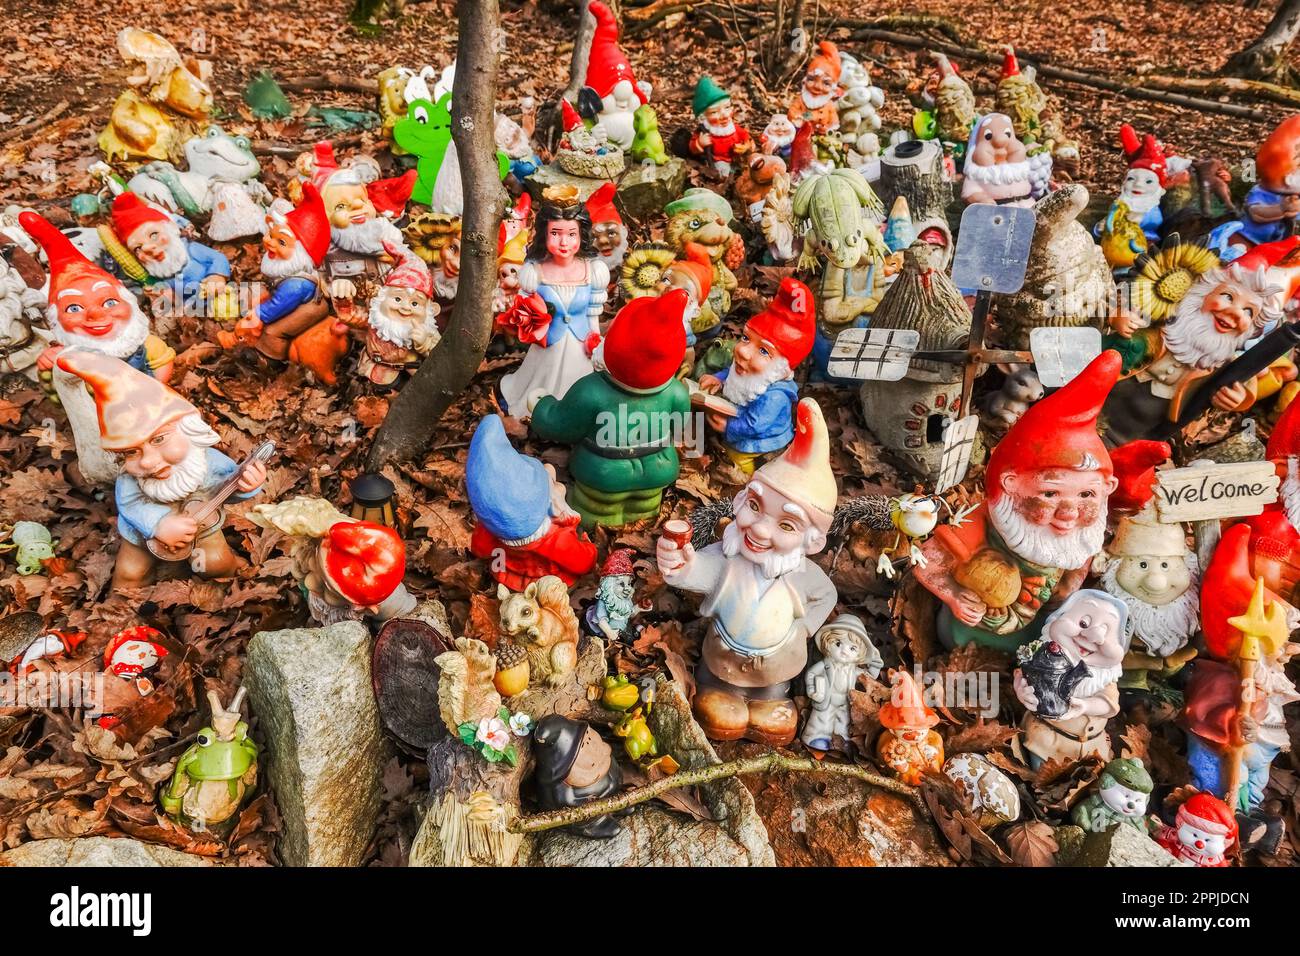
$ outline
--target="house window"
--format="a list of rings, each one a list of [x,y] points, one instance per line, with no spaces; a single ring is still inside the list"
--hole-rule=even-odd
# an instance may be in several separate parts
[[[941,443],[943,439],[943,435],[945,424],[948,420],[946,415],[940,414],[932,414],[927,417],[926,424],[926,439],[927,443]]]

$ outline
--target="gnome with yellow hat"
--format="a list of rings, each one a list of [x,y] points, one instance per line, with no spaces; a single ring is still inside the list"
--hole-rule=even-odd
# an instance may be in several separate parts
[[[119,459],[122,466],[114,487],[120,543],[112,583],[117,590],[141,587],[151,582],[157,558],[147,549],[150,539],[172,549],[192,544],[191,568],[205,578],[232,575],[239,561],[225,540],[219,523],[206,534],[181,508],[188,499],[204,499],[239,470],[235,462],[214,448],[220,437],[203,420],[197,409],[173,390],[118,359],[83,349],[66,349],[58,355],[58,368],[82,379],[93,395],[98,415],[101,448]],[[247,499],[257,494],[266,476],[265,466],[252,460],[242,469],[234,499]]]
[[[827,575],[808,558],[824,549],[838,495],[829,460],[829,440],[821,410],[815,401],[806,398],[798,404],[794,440],[780,457],[762,466],[733,501],[734,520],[725,528],[722,539],[698,552],[668,536],[660,537],[656,554],[659,571],[670,586],[705,595],[699,612],[713,621],[695,675],[699,686],[692,705],[695,716],[712,740],[734,740],[742,737],[779,747],[791,743],[797,728],[797,712],[790,694],[790,683],[807,664],[807,641],[827,619],[837,602],[837,590]]]

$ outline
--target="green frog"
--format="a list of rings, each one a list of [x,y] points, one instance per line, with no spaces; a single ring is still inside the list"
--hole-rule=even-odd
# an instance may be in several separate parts
[[[232,827],[246,798],[257,785],[258,746],[248,737],[248,724],[238,714],[246,691],[241,687],[228,708],[223,707],[215,690],[207,694],[212,714],[211,725],[200,729],[196,741],[179,759],[171,781],[161,794],[161,806],[169,816],[197,831],[227,829]]]

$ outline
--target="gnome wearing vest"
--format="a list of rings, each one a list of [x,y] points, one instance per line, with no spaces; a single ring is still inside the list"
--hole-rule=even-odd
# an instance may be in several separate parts
[[[565,504],[563,486],[556,481],[553,467],[514,450],[498,414],[483,417],[471,441],[466,468],[466,490],[476,521],[470,543],[471,553],[489,562],[489,571],[497,582],[518,593],[540,578],[555,575],[569,585],[592,570],[597,560],[597,548],[579,529],[580,516]]]
[[[1093,557],[1102,549],[1107,521],[1107,498],[1118,485],[1109,453],[1097,433],[1097,415],[1120,370],[1120,355],[1107,350],[1061,389],[1030,407],[996,447],[987,465],[984,502],[960,528],[954,524],[940,526],[921,549],[926,560],[913,569],[918,581],[945,603],[939,618],[939,636],[947,647],[973,642],[1010,653],[1037,636],[1046,611],[1082,586]]]
[[[365,349],[358,365],[358,371],[376,385],[391,386],[405,372],[413,372],[441,339],[437,323],[440,308],[434,298],[433,282],[427,266],[419,258],[412,256],[401,261],[385,277],[383,286],[370,303]]]
[[[180,510],[187,500],[206,498],[240,470],[236,463],[213,447],[221,440],[193,405],[166,386],[114,358],[76,348],[59,354],[58,367],[80,378],[91,391],[97,406],[101,448],[121,458],[121,470],[114,487],[120,543],[113,574],[114,589],[139,588],[151,582],[157,561],[147,546],[151,540],[167,548],[193,546],[190,568],[203,577],[227,577],[236,571],[240,562],[224,538],[219,521],[209,529],[200,528],[195,519]],[[258,493],[266,476],[265,465],[255,460],[247,463],[238,479],[234,500],[249,499]]]
[[[753,149],[753,142],[749,132],[734,122],[734,113],[730,95],[718,86],[709,75],[700,78],[695,87],[692,107],[698,126],[687,141],[691,154],[709,159],[718,173],[724,176],[730,176],[735,158],[744,156]]]
[[[87,481],[104,485],[113,483],[120,469],[115,457],[100,447],[99,423],[93,399],[80,379],[54,365],[61,348],[71,347],[98,352],[122,360],[136,370],[166,382],[170,377],[176,352],[150,331],[149,319],[132,293],[117,279],[85,258],[60,231],[36,213],[24,212],[19,215],[20,226],[42,246],[49,263],[49,323],[55,342],[38,357],[38,369],[53,372],[54,386],[71,425],[81,473]]]
[[[738,408],[734,417],[712,412],[708,417],[709,426],[721,433],[728,457],[746,474],[751,474],[757,459],[786,447],[794,437],[794,409],[798,401],[797,386],[793,380],[794,371],[811,352],[815,336],[814,299],[806,284],[790,277],[783,279],[776,295],[766,308],[748,321],[735,348],[732,364],[718,373],[701,377],[701,390],[720,394]]]
[[[267,228],[262,240],[261,273],[270,284],[270,293],[235,324],[234,331],[218,331],[218,342],[228,350],[240,342],[251,345],[268,358],[281,361],[287,359],[292,341],[329,316],[329,306],[319,269],[330,244],[330,228],[321,197],[313,185],[305,183],[302,188],[302,197],[297,207],[287,212],[271,211],[267,217]]]
[[[182,236],[180,226],[169,214],[148,204],[135,193],[123,192],[114,199],[111,210],[114,231],[157,284],[149,286],[149,295],[155,299],[155,310],[159,309],[159,292],[171,299],[165,312],[179,312],[182,307],[190,308],[199,301],[209,299],[223,290],[231,274],[229,260],[218,251]]]
[[[790,693],[790,682],[805,669],[809,640],[833,611],[838,596],[833,582],[808,558],[824,549],[838,495],[829,460],[829,439],[818,403],[806,398],[799,403],[795,439],[781,457],[762,466],[732,502],[735,519],[724,530],[722,540],[699,551],[668,536],[659,538],[656,555],[659,570],[669,586],[705,595],[699,613],[712,621],[695,674],[698,686],[692,710],[709,737],[718,741],[745,738],[780,747],[794,740],[798,714]]]
[[[531,428],[544,440],[572,443],[575,447],[568,466],[573,479],[567,500],[582,517],[584,525],[619,526],[658,515],[664,489],[677,479],[681,463],[673,441],[683,435],[691,419],[689,393],[676,375],[682,363],[686,341],[682,321],[688,293],[676,288],[657,297],[641,297],[627,304],[612,321],[603,344],[603,368],[579,379],[562,398],[542,397],[532,409]]]

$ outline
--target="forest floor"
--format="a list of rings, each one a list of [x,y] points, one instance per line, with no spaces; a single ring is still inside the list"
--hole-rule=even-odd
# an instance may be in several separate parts
[[[0,557],[0,609],[38,611],[50,627],[87,631],[94,652],[120,627],[149,622],[187,649],[165,665],[172,706],[133,748],[51,710],[0,721],[0,849],[38,838],[122,833],[200,853],[231,855],[247,864],[275,862],[276,808],[265,794],[247,809],[227,848],[154,817],[154,788],[207,716],[196,688],[217,689],[225,700],[239,684],[247,641],[257,631],[302,624],[307,615],[277,533],[256,528],[235,509],[226,529],[252,564],[234,582],[164,581],[139,594],[113,595],[108,588],[115,536],[112,503],[81,481],[61,413],[35,386],[10,383],[0,396],[0,523],[24,519],[45,522],[58,540],[58,558],[40,575],[20,576]],[[98,0],[42,4],[3,0],[5,32],[0,39],[0,134],[66,103],[51,119],[0,141],[0,206],[19,204],[68,225],[70,198],[95,187],[86,168],[100,157],[94,143],[127,74],[113,43],[118,30],[133,25],[157,32],[214,63],[216,99],[226,131],[306,149],[319,137],[301,115],[311,103],[375,109],[371,98],[347,92],[290,93],[299,115],[282,123],[254,121],[239,98],[251,75],[265,67],[281,78],[330,72],[370,78],[392,65],[444,67],[455,55],[455,2],[414,2],[376,38],[362,38],[347,24],[348,0]],[[1269,12],[1222,0],[1042,4],[1025,0],[877,0],[870,17],[925,13],[947,18],[965,44],[991,51],[1012,42],[1025,58],[1101,74],[1210,75],[1263,28]],[[236,460],[267,436],[280,448],[261,500],[311,493],[340,502],[389,403],[348,375],[334,391],[313,384],[296,368],[277,374],[241,365],[212,343],[213,323],[185,318],[168,335],[179,354],[174,385],[204,412]],[[408,546],[409,586],[446,602],[454,628],[473,634],[491,627],[495,608],[483,562],[469,559],[470,513],[464,500],[463,469],[472,425],[493,409],[492,385],[519,357],[486,360],[472,386],[442,421],[424,458],[386,473],[396,481]],[[1116,191],[1124,169],[1115,134],[1125,120],[1192,156],[1207,150],[1233,164],[1249,155],[1270,126],[1045,80],[1071,136],[1084,146],[1078,180],[1106,195]],[[734,93],[741,121],[758,131],[767,117],[749,102],[742,77],[757,53],[705,18],[677,19],[622,42],[640,78],[651,80],[663,131],[688,122],[692,86],[705,69]],[[501,64],[499,106],[515,116],[522,97],[551,102],[567,80],[572,16],[553,5],[506,2],[502,12],[508,47]],[[651,528],[601,535],[601,548],[618,543],[638,549],[642,598],[654,602],[642,640],[618,653],[616,666],[630,672],[657,665],[688,681],[700,631],[654,571]],[[862,423],[853,390],[809,389],[826,411],[843,495],[896,491],[905,486]],[[402,758],[385,773],[385,811],[368,860],[383,864],[403,863],[413,809],[428,782],[422,762]],[[876,43],[845,43],[886,91],[885,131],[910,123],[908,97],[928,68],[918,51]],[[891,610],[872,570],[843,553],[827,554],[844,606],[887,630]],[[734,493],[734,478],[709,455],[688,460],[664,510],[679,513]],[[946,728],[950,751],[1002,749],[1013,732],[1007,724],[958,719]],[[1138,721],[1126,741],[1152,761],[1168,787],[1186,775],[1167,740]],[[808,4],[811,37],[833,36],[839,18],[862,15],[860,5],[839,1]],[[738,312],[751,313],[776,282],[757,269],[743,279]],[[995,64],[959,64],[982,103],[991,100],[998,73]],[[256,278],[258,246],[224,244],[238,278]],[[563,468],[568,449],[541,444],[515,425],[516,444]],[[265,156],[263,180],[282,194],[290,159]],[[1044,802],[1058,800],[1084,778],[1039,781]],[[366,133],[357,147],[388,159],[376,133]],[[891,664],[908,645],[901,638],[884,651]],[[770,89],[773,101],[786,102],[795,87]],[[594,584],[574,588],[575,601],[591,598]],[[968,670],[1005,666],[966,659]],[[854,735],[872,716],[865,703]]]

